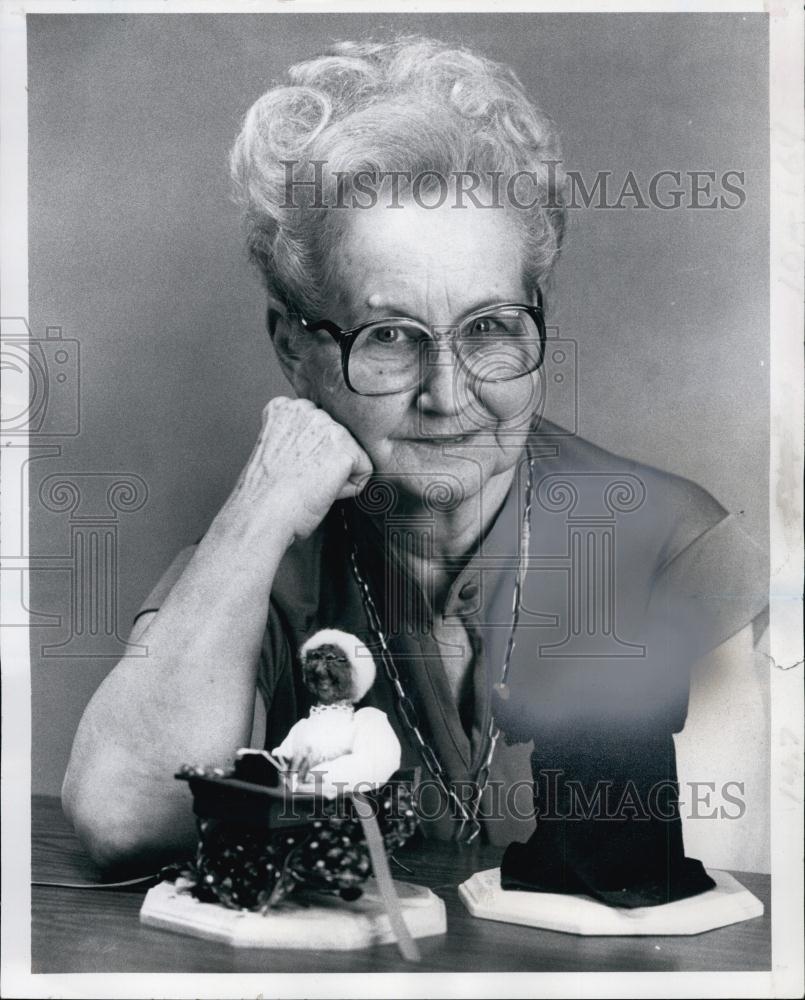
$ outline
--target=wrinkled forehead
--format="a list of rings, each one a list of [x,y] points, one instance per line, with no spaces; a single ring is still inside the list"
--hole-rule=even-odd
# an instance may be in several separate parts
[[[469,311],[496,301],[523,301],[526,297],[524,238],[513,209],[483,209],[470,206],[429,209],[409,202],[397,208],[380,205],[366,210],[349,210],[340,219],[340,238],[332,249],[330,295],[332,318],[346,328],[374,315],[407,315],[431,324],[448,326]]]

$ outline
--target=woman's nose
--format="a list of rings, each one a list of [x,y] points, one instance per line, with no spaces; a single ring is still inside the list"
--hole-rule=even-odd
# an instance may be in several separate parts
[[[423,351],[421,361],[421,389],[419,399],[419,405],[421,409],[445,415],[458,414],[463,410],[462,396],[467,397],[466,374],[453,349],[451,338],[447,336],[428,343]]]

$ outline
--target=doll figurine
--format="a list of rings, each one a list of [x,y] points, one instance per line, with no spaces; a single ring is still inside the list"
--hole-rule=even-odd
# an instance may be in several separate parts
[[[325,629],[316,633],[301,646],[300,653],[303,682],[316,701],[307,717],[297,722],[273,754],[284,766],[283,777],[291,792],[322,794],[328,798],[356,787],[365,791],[385,783],[400,766],[401,745],[385,713],[373,707],[355,708],[374,683],[376,668],[369,650],[357,637],[335,629]]]

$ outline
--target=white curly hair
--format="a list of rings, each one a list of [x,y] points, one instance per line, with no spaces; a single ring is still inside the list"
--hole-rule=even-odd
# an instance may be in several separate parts
[[[248,252],[262,274],[271,300],[310,318],[320,315],[334,262],[331,250],[338,238],[344,213],[334,208],[315,211],[313,189],[296,190],[298,179],[322,176],[327,206],[363,172],[378,175],[399,171],[448,177],[464,172],[486,177],[513,178],[528,172],[534,205],[515,214],[523,228],[526,251],[526,281],[531,288],[543,285],[559,254],[566,221],[566,186],[557,131],[551,120],[534,105],[511,70],[466,48],[455,48],[434,39],[407,36],[390,42],[341,42],[322,55],[289,68],[290,84],[271,87],[250,107],[230,155],[236,195],[244,211]],[[288,163],[293,166],[294,197],[288,197]]]

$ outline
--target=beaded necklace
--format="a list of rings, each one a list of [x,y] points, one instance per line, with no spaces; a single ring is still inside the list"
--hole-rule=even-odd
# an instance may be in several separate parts
[[[481,826],[477,815],[484,790],[488,782],[492,763],[500,732],[491,713],[486,739],[488,750],[477,771],[473,796],[469,802],[462,801],[448,784],[442,764],[422,734],[414,705],[406,693],[389,647],[370,588],[360,569],[356,542],[351,535],[346,513],[342,506],[343,527],[350,546],[350,562],[353,576],[359,588],[367,620],[380,648],[381,656],[386,674],[395,691],[400,717],[418,745],[422,759],[443,793],[452,804],[461,818],[457,839],[461,839],[469,823],[470,831],[466,839],[468,844],[478,836]],[[518,548],[518,560],[512,599],[512,622],[501,669],[500,682],[501,688],[506,684],[512,655],[515,647],[522,588],[527,570],[530,537],[534,468],[534,458],[529,454],[522,519]]]

